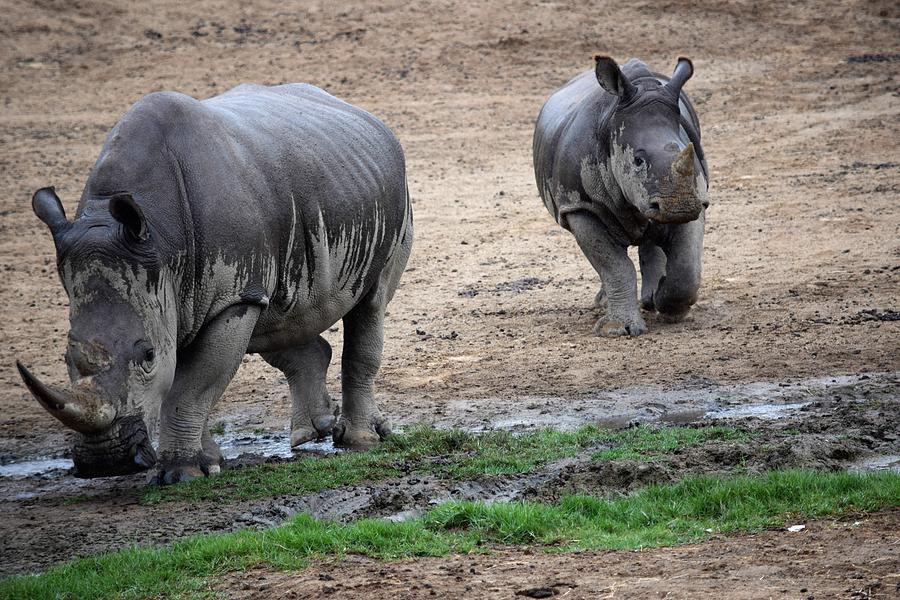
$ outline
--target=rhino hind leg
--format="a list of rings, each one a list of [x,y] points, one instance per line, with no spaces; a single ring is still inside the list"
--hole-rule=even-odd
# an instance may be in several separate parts
[[[606,292],[607,300],[606,314],[600,317],[594,328],[594,334],[604,337],[635,336],[646,333],[646,325],[640,313],[637,300],[637,281],[635,269],[625,247],[612,242],[606,234],[600,222],[591,213],[575,212],[568,215],[568,223],[581,249],[599,275],[602,283],[602,290]]]
[[[605,289],[601,282],[601,286],[595,297],[593,303],[593,307],[597,309],[605,310],[608,305],[608,297]]]
[[[344,348],[342,356],[342,405],[341,416],[332,433],[335,445],[356,449],[372,448],[391,432],[387,422],[378,409],[374,397],[374,379],[380,367],[383,342],[384,307],[368,299],[356,307],[344,317]]]
[[[161,484],[170,484],[216,473],[221,456],[208,431],[209,413],[235,374],[245,353],[260,311],[260,307],[241,304],[229,307],[204,326],[191,344],[180,353],[173,383],[160,411],[160,446],[157,481]]]
[[[642,309],[649,311],[656,311],[656,306],[654,300],[654,296],[661,280],[665,276],[666,264],[666,256],[662,249],[653,242],[644,242],[639,247],[639,257],[641,277],[641,290],[640,305]]]
[[[275,352],[267,352],[260,354],[268,363],[282,371],[287,379],[290,387],[292,399],[291,446],[295,447],[307,442],[322,439],[331,433],[336,419],[336,408],[326,388],[326,377],[332,354],[332,348],[324,338],[318,335],[315,340],[299,347]]]
[[[343,319],[344,327],[344,347],[342,357],[342,400],[341,415],[331,434],[336,445],[356,449],[366,449],[374,446],[391,433],[389,424],[379,410],[374,397],[374,380],[381,364],[383,345],[383,327],[385,311],[396,290],[410,254],[413,236],[411,219],[394,255],[382,271],[377,283]]]

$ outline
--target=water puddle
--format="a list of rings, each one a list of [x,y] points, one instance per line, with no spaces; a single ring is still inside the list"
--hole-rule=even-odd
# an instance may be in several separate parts
[[[263,457],[291,458],[299,454],[308,453],[331,455],[339,453],[343,450],[335,447],[331,439],[308,442],[296,448],[292,449],[290,445],[290,432],[286,430],[278,433],[264,432],[253,433],[241,432],[227,432],[221,435],[214,436],[224,457],[228,459],[235,459],[242,455],[248,454]]]
[[[279,433],[263,432],[228,432],[214,437],[219,444],[224,457],[229,460],[235,459],[243,455],[251,455],[266,458],[283,458],[288,459],[303,453],[331,455],[342,452],[341,448],[336,448],[330,439],[306,443],[293,450],[290,445],[290,435],[287,430]],[[65,476],[74,466],[71,459],[62,457],[37,457],[0,465],[0,479],[9,479],[16,480],[39,476],[51,478]]]
[[[717,419],[754,418],[772,420],[783,418],[790,412],[801,409],[811,404],[811,402],[796,402],[798,403],[775,404],[766,404],[745,406],[727,409],[715,409],[706,413],[704,418]]]
[[[64,474],[73,467],[73,463],[71,459],[65,458],[37,458],[37,459],[14,462],[0,466],[0,478],[21,479],[38,475],[45,475],[56,472],[61,475]]]
[[[900,473],[900,455],[878,455],[880,456],[869,457],[856,462],[849,466],[848,470],[853,473],[860,473],[886,471]]]

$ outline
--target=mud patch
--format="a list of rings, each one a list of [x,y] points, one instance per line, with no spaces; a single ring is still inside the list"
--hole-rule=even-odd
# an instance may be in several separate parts
[[[884,469],[900,470],[900,458],[893,449],[900,448],[900,402],[896,397],[892,402],[865,401],[849,403],[834,400],[807,404],[794,414],[775,420],[768,417],[725,419],[724,424],[745,429],[754,437],[749,441],[715,441],[679,449],[667,454],[649,454],[641,460],[581,461],[561,469],[559,475],[526,491],[523,498],[555,503],[564,495],[578,493],[605,496],[626,492],[648,484],[669,483],[692,474],[752,474],[778,469],[802,468],[829,471],[848,469],[855,472]]]
[[[784,468],[841,469],[894,468],[892,459],[900,455],[900,401],[896,389],[882,383],[875,385],[856,384],[818,388],[807,385],[741,386],[746,398],[751,389],[762,407],[774,404],[768,392],[784,390],[779,398],[791,409],[779,412],[777,418],[743,417],[709,418],[706,412],[696,415],[691,427],[733,427],[749,433],[735,440],[715,439],[697,445],[626,460],[598,460],[595,455],[610,446],[588,448],[578,456],[547,464],[531,473],[502,476],[483,476],[464,481],[452,481],[409,471],[403,476],[318,492],[239,502],[167,503],[150,506],[140,504],[140,498],[151,476],[145,475],[84,481],[68,477],[1,480],[0,516],[6,535],[0,551],[0,568],[4,574],[37,570],[70,558],[118,549],[134,544],[162,544],[195,534],[274,526],[300,511],[321,518],[346,522],[366,516],[399,520],[413,517],[446,500],[506,501],[523,499],[553,501],[566,494],[579,493],[605,496],[622,494],[650,484],[674,482],[690,474],[741,474]],[[227,469],[261,462],[291,459],[244,454],[227,462]],[[726,398],[719,398],[719,406],[726,406]],[[670,412],[657,408],[656,416]]]

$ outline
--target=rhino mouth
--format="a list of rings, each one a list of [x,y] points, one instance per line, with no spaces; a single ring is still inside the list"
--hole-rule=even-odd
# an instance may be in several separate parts
[[[651,201],[647,210],[643,211],[645,217],[655,222],[663,224],[681,224],[693,221],[699,218],[704,208],[708,207],[708,202],[694,199],[687,201],[674,202],[666,200],[657,200]],[[673,205],[679,208],[669,208]]]
[[[144,420],[139,416],[127,416],[115,420],[109,430],[99,434],[83,434],[75,445],[73,457],[75,467],[74,476],[82,478],[92,478],[132,474],[152,468],[156,462],[156,452],[152,446]]]

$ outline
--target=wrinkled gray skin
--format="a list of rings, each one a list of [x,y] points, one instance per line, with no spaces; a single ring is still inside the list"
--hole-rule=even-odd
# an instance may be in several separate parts
[[[606,314],[597,322],[594,332],[603,336],[641,335],[647,329],[639,308],[658,311],[667,320],[680,320],[696,301],[699,287],[707,191],[707,168],[700,141],[699,121],[682,87],[694,70],[689,59],[680,58],[671,79],[650,72],[644,63],[632,58],[621,69],[611,58],[597,56],[595,70],[582,73],[553,94],[544,105],[536,123],[533,148],[536,179],[544,204],[560,225],[573,233],[580,247],[601,278],[602,286],[595,300],[598,307],[606,306]],[[635,268],[627,254],[627,246],[638,246],[642,281],[639,307]]]
[[[81,434],[73,452],[77,473],[87,477],[127,473],[158,466],[161,484],[218,472],[222,457],[209,432],[208,415],[247,353],[257,353],[287,376],[292,395],[292,445],[331,434],[338,445],[368,448],[390,432],[373,399],[373,381],[381,362],[384,311],[398,284],[412,245],[412,221],[401,146],[387,127],[371,115],[307,84],[271,86],[242,85],[204,102],[176,93],[154,93],[140,99],[112,129],[84,189],[74,221],[68,221],[53,188],[41,188],[33,197],[34,212],[50,227],[56,247],[59,274],[70,300],[70,328],[66,358],[72,386],[62,389],[42,384],[20,364],[18,368],[30,390],[50,413]],[[319,334],[343,318],[342,413],[339,419],[324,385],[332,348]],[[158,431],[158,458],[152,443]]]

